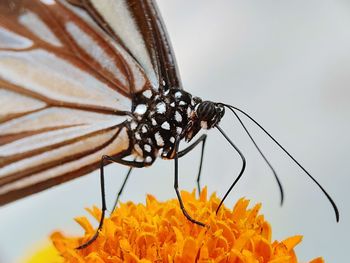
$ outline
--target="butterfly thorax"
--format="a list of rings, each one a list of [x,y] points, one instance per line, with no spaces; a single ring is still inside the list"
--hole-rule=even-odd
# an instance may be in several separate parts
[[[189,141],[198,133],[201,128],[209,129],[219,122],[223,114],[223,110],[217,110],[217,104],[212,102],[204,101],[197,97],[194,97],[181,89],[170,89],[165,92],[156,92],[149,90],[139,93],[135,95],[134,104],[132,115],[134,117],[129,121],[133,146],[133,154],[143,161],[148,165],[152,164],[155,159],[159,156],[165,159],[170,159],[174,158],[174,151],[176,143],[183,139]]]

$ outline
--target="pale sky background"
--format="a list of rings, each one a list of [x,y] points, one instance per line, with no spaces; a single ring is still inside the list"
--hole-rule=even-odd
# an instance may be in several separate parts
[[[326,189],[336,202],[340,211],[340,223],[336,223],[332,207],[316,185],[261,132],[247,122],[249,128],[278,172],[285,188],[286,199],[283,207],[279,207],[279,191],[270,172],[247,137],[232,116],[228,112],[222,122],[222,126],[247,157],[247,171],[227,200],[226,205],[230,207],[240,197],[245,196],[254,202],[262,202],[264,215],[273,227],[273,238],[279,240],[295,234],[304,234],[304,240],[296,249],[300,261],[304,262],[318,256],[323,256],[327,262],[348,262],[348,253],[350,212],[349,199],[350,175],[350,152],[350,2],[338,0],[328,1],[317,0],[311,1],[231,1],[178,0],[174,1],[161,1],[159,5],[174,47],[184,87],[188,91],[205,99],[229,103],[247,111],[280,141],[317,179]],[[100,206],[100,195],[98,171],[87,176],[9,205],[0,208],[0,263],[15,262],[39,242],[45,239],[52,230],[59,229],[78,234],[82,232],[72,218],[87,214],[83,208],[96,204]],[[203,170],[203,185],[208,185],[210,192],[216,191],[222,197],[237,174],[241,165],[238,157],[216,130],[208,132],[208,139]],[[159,160],[152,168],[137,170],[133,173],[122,200],[144,201],[146,193],[151,193],[162,200],[176,196],[173,187],[173,162]],[[194,189],[199,149],[180,161],[180,185],[182,189]],[[107,168],[107,190],[110,206],[128,168],[115,164]]]

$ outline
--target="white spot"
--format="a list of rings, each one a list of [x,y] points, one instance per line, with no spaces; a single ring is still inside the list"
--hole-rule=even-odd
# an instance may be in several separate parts
[[[164,141],[162,137],[158,131],[156,134],[155,132],[155,139],[158,146],[164,146]]]
[[[164,102],[161,102],[157,104],[156,107],[156,112],[160,114],[163,114],[166,110],[166,106]]]
[[[146,133],[148,129],[147,128],[145,125],[141,127],[143,128],[141,129],[142,131],[142,133]]]
[[[152,94],[152,91],[151,90],[147,90],[142,93],[144,97],[145,96],[147,98],[151,98]]]
[[[176,130],[178,134],[181,134],[182,130],[182,128],[181,127],[177,127]]]
[[[132,121],[130,125],[131,129],[134,130],[137,128],[137,123],[134,121]]]
[[[153,118],[151,120],[153,126],[156,126],[157,124],[156,120]]]
[[[182,97],[182,93],[179,91],[175,93],[175,98],[177,98],[177,99]]]
[[[61,42],[58,39],[54,34],[53,32],[41,18],[33,12],[32,12],[28,10],[27,11],[22,13],[18,18],[18,21],[24,26],[35,34],[40,38],[46,42],[48,42],[56,46],[62,46]],[[11,43],[11,40],[10,42],[6,41],[6,37],[4,43]]]
[[[152,157],[148,156],[145,158],[145,162],[149,163],[152,162]]]
[[[170,126],[168,122],[166,121],[162,123],[161,128],[165,129],[166,130],[170,130]]]
[[[207,129],[208,127],[207,122],[205,121],[201,121],[201,126],[203,129]]]
[[[137,140],[141,140],[141,137],[139,133],[137,131],[135,134],[135,137]]]
[[[169,150],[167,150],[163,149],[161,156],[163,157],[167,157]]]
[[[134,113],[135,113],[139,115],[143,115],[147,110],[147,106],[144,104],[140,104],[135,108]]]
[[[179,105],[186,105],[186,102],[182,101],[181,102],[180,100]]]
[[[192,111],[191,107],[188,107],[187,110],[187,116],[190,117],[192,112]]]
[[[172,143],[176,142],[175,141],[175,138],[174,137],[170,137],[169,141]]]
[[[165,97],[167,95],[168,95],[170,90],[168,88],[168,90],[164,92]]]
[[[175,120],[180,123],[181,121],[182,123],[182,118],[181,114],[177,111],[175,113]]]
[[[137,156],[135,161],[138,162],[144,162],[144,160],[142,156]]]
[[[145,151],[150,152],[151,152],[151,146],[149,144],[145,144],[144,147]]]
[[[165,86],[166,84],[166,83],[163,79],[162,81],[162,85]]]
[[[175,102],[173,102],[169,105],[172,107],[175,107]]]
[[[51,5],[55,4],[55,1],[51,0],[41,0],[41,2],[45,3],[43,4]]]
[[[143,152],[140,146],[138,145],[140,144],[136,144],[135,143],[134,148],[138,154],[142,156],[143,154]]]

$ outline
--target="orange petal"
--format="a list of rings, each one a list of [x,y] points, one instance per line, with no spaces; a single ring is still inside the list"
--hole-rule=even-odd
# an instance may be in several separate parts
[[[286,247],[288,251],[290,251],[298,244],[302,241],[302,236],[300,235],[295,235],[297,236],[290,237],[282,241],[283,243]]]
[[[129,202],[120,204],[110,218],[106,218],[98,239],[85,249],[79,250],[74,249],[79,244],[88,241],[96,231],[85,217],[75,219],[85,231],[85,236],[76,238],[66,237],[58,232],[52,233],[51,238],[56,248],[67,262],[91,262],[95,263],[106,262],[135,262],[139,263],[158,262],[215,262],[220,263],[227,262],[248,263],[252,262],[286,263],[296,263],[297,259],[294,249],[301,240],[302,236],[294,236],[281,241],[271,241],[272,230],[270,225],[259,212],[262,204],[257,204],[252,208],[248,208],[249,200],[241,198],[231,210],[223,206],[217,216],[216,209],[220,201],[214,193],[207,200],[207,190],[205,187],[198,199],[195,192],[181,192],[185,207],[191,216],[206,223],[206,227],[201,227],[189,221],[183,214],[179,206],[177,199],[161,202],[151,195],[147,196],[146,205]],[[97,219],[101,216],[101,211],[95,207],[88,211]],[[311,263],[323,263],[322,258],[317,258]]]
[[[310,261],[309,263],[324,263],[324,259],[321,257],[317,257],[319,258],[316,258]]]

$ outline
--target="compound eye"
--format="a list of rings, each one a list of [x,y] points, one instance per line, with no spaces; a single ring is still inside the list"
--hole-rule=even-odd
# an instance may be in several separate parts
[[[216,112],[216,111],[215,107],[213,103],[208,101],[203,101],[205,102],[200,103],[197,110],[197,115],[201,120],[206,121],[211,120],[214,116]]]
[[[223,117],[224,113],[225,113],[225,109],[223,105],[219,104],[218,106],[217,104],[216,110],[217,114],[221,117]]]

